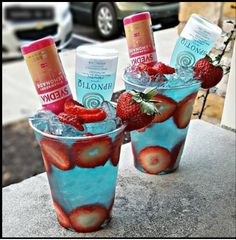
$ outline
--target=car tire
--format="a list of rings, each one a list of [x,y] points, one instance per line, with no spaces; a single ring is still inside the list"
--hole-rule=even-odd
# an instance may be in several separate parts
[[[108,2],[100,2],[96,7],[95,11],[95,15],[94,18],[97,31],[100,36],[105,39],[111,39],[116,37],[120,34],[119,25],[118,21],[117,20],[116,12],[112,4]]]

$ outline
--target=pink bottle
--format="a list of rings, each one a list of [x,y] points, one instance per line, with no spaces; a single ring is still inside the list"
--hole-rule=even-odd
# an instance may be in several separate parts
[[[143,12],[141,13],[135,14],[124,18],[123,22],[124,24],[125,33],[128,46],[129,56],[130,56],[131,64],[134,65],[141,63],[149,63],[156,62],[157,58],[154,40],[153,36],[153,32],[151,26],[152,25],[151,21],[151,17],[149,12]]]
[[[71,92],[58,54],[55,43],[52,37],[47,37],[30,43],[23,46],[21,48],[22,53],[26,62],[32,78],[34,82],[35,87],[40,98],[41,103],[44,109],[50,110],[56,114],[63,112],[64,107],[64,103],[68,98],[72,98]]]

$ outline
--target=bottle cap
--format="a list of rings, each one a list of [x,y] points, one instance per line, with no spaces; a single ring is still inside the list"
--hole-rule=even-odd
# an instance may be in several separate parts
[[[112,48],[107,48],[104,46],[97,44],[98,45],[89,44],[85,44],[76,48],[76,55],[79,56],[94,59],[108,59],[117,58],[118,56],[118,52],[116,49]]]
[[[150,13],[148,12],[143,12],[141,13],[135,14],[125,17],[123,20],[124,25],[126,25],[134,22],[143,20],[148,19],[152,18],[151,17]]]
[[[220,36],[222,31],[220,27],[217,26],[217,25],[210,22],[206,19],[201,16],[196,14],[192,14],[189,19],[180,35],[188,39],[191,39],[195,37],[199,38],[201,36],[196,36],[196,34],[195,32],[202,30],[204,36],[212,41],[216,41]],[[207,36],[206,34],[207,32]]]
[[[43,38],[29,43],[22,46],[21,47],[21,51],[23,55],[26,55],[27,54],[38,50],[49,46],[55,44],[53,37],[49,36],[44,38]]]

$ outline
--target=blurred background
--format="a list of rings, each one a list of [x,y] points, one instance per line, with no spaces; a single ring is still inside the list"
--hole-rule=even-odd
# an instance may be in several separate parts
[[[2,28],[3,35],[2,52],[2,56],[5,61],[16,58],[21,58],[20,45],[50,35],[54,36],[56,44],[59,50],[73,49],[82,44],[88,42],[95,43],[114,39],[124,37],[124,32],[122,20],[127,16],[138,12],[147,11],[151,13],[154,31],[177,26],[179,22],[178,20],[179,4],[178,2],[173,3],[169,2],[139,2],[135,3],[129,2],[73,2],[55,3],[51,2],[39,3],[25,3],[3,2],[2,15],[2,19],[3,23]]]
[[[50,35],[54,37],[59,52],[68,51],[75,48],[84,43],[96,43],[108,41],[125,37],[122,21],[124,17],[138,12],[149,11],[151,14],[153,31],[160,31],[171,28],[176,28],[179,34],[192,13],[197,13],[222,27],[225,32],[229,32],[230,28],[227,23],[228,19],[235,22],[236,2],[123,2],[31,2],[2,2],[2,50],[3,68],[18,61],[23,61],[20,50],[20,46],[25,43],[45,37]],[[2,126],[3,133],[2,137],[3,143],[2,182],[2,186],[6,186],[10,184],[15,183],[44,171],[41,154],[35,140],[26,118],[15,122],[4,122]],[[208,98],[205,111],[202,119],[219,126],[221,120],[228,79],[226,75],[219,85],[212,91]],[[233,41],[227,50],[225,56],[225,64],[229,65],[231,60]],[[220,51],[224,42],[223,36],[213,51]],[[201,104],[200,100],[195,105],[195,111],[199,111]],[[10,80],[7,76],[3,76],[3,84]],[[115,101],[120,93],[114,93],[113,100]],[[127,136],[125,142],[129,142],[129,136]]]

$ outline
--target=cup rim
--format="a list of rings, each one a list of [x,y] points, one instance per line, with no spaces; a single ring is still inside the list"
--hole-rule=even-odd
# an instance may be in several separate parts
[[[115,133],[121,130],[126,129],[124,128],[128,125],[125,123],[121,123],[123,124],[119,127],[111,131],[105,133],[93,135],[94,136],[77,136],[73,137],[67,136],[59,136],[44,132],[36,128],[33,124],[31,119],[29,119],[29,124],[32,129],[36,132],[40,134],[45,137],[58,140],[83,140],[94,139],[105,136],[109,135],[113,133]]]
[[[190,85],[185,86],[187,85],[185,85],[172,87],[157,87],[157,89],[164,90],[168,90],[183,89],[190,87],[196,86],[197,85],[201,85],[201,84],[200,80],[199,82],[194,83]],[[140,85],[127,81],[129,80],[126,80],[124,76],[125,75],[125,71],[122,75],[122,79],[124,82],[137,88],[141,88],[146,89],[147,87],[151,87],[149,86]]]

